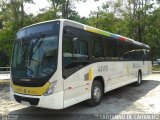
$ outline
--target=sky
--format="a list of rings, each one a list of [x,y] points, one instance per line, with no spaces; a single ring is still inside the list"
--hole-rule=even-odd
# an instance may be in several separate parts
[[[85,0],[88,2],[83,2],[75,3],[76,10],[75,8],[75,10],[79,13],[81,17],[88,17],[90,13],[90,11],[96,11],[98,6],[99,8],[103,3],[107,1],[108,0],[99,0],[98,2],[94,2],[94,0]],[[47,8],[51,5],[50,4],[47,0],[33,0],[35,4],[34,5],[28,4],[25,5],[25,9],[27,13],[33,13],[35,15],[39,13],[40,13],[40,9]]]

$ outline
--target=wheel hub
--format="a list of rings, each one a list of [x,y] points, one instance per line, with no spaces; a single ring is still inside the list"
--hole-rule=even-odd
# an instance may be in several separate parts
[[[101,90],[97,85],[94,89],[93,95],[95,100],[98,101],[99,101],[99,100],[101,96]]]

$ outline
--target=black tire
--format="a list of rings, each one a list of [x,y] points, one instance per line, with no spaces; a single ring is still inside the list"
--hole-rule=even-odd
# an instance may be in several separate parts
[[[142,82],[142,73],[140,72],[138,72],[138,77],[136,82],[135,83],[136,86],[140,86]]]
[[[91,99],[87,100],[86,102],[89,106],[93,107],[99,105],[102,100],[103,95],[104,91],[103,93],[103,88],[100,82],[96,80],[94,80],[92,85],[91,92]]]

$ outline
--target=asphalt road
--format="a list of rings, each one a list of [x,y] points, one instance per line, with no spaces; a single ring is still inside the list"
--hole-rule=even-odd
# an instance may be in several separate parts
[[[22,106],[19,104],[8,101],[8,103],[5,103],[0,101],[0,113],[3,113],[4,117],[3,118],[5,117],[5,113],[7,114],[10,119],[19,120],[45,120],[43,119],[50,120],[97,120],[104,119],[108,117],[107,115],[122,114],[132,115],[135,114],[160,114],[160,74],[153,74],[143,80],[143,82],[141,86],[137,87],[132,84],[122,87],[107,93],[104,96],[102,102],[99,106],[94,107],[90,107],[88,106],[83,102],[72,106],[62,110],[55,110],[39,108]],[[1,99],[6,101],[10,97],[6,97]],[[160,118],[159,116],[155,118],[158,119]],[[13,104],[10,106],[8,105]]]

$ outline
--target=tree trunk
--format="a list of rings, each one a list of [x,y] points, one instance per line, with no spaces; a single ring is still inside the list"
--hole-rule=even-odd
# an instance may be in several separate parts
[[[21,0],[21,15],[20,26],[18,27],[23,27],[24,19],[24,6],[23,2],[24,4],[23,0]]]
[[[16,27],[19,27],[19,19],[18,14],[16,8],[15,2],[12,0],[10,0],[13,13],[13,17],[14,17],[16,23]]]
[[[62,7],[62,18],[65,18],[65,11],[66,7],[65,9],[66,5],[65,7],[66,0],[63,0]]]
[[[67,0],[66,3],[65,16],[65,18],[68,18],[69,12],[69,0]]]

